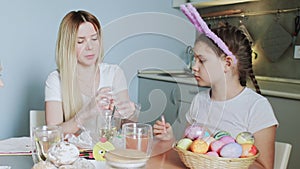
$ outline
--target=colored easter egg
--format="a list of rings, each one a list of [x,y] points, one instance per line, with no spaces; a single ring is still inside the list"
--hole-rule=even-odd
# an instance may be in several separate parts
[[[199,124],[194,124],[190,126],[188,126],[185,130],[185,134],[183,135],[187,138],[191,138],[189,139],[194,140],[200,138],[200,139],[204,137],[202,136],[204,136],[206,131],[204,127],[203,127]]]
[[[241,158],[244,158],[256,155],[258,152],[257,147],[255,145],[251,144],[244,144],[240,145],[242,146],[242,153]]]
[[[185,150],[188,150],[193,141],[191,139],[187,138],[182,138],[184,139],[180,139],[177,144],[177,147]]]
[[[207,138],[210,137],[210,132],[206,130],[204,134],[203,138]]]
[[[206,153],[206,155],[211,156],[219,157],[219,154],[217,152],[213,151],[210,151]]]
[[[231,134],[229,132],[225,131],[218,131],[214,136],[215,139],[218,140],[224,136],[231,136]]]
[[[219,152],[221,148],[225,145],[225,143],[219,140],[215,140],[217,141],[213,141],[210,145],[211,152],[212,151]]]
[[[235,139],[231,136],[224,136],[220,138],[221,139],[218,139],[226,144],[233,142],[235,142]]]
[[[236,142],[240,144],[254,144],[254,137],[252,133],[248,132],[242,132],[238,134],[236,138]]]
[[[196,153],[203,154],[207,152],[209,148],[208,144],[203,140],[201,139],[197,139],[195,140],[194,140],[190,147],[191,151]]]
[[[242,146],[240,144],[233,142],[234,143],[229,143],[223,146],[220,151],[220,155],[221,157],[230,158],[239,158],[241,156],[242,152]]]

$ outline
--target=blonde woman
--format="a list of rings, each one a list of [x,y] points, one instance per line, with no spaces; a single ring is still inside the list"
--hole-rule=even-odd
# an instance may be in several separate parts
[[[101,109],[112,109],[113,105],[118,105],[119,111],[122,106],[116,98],[122,98],[122,100],[129,100],[127,86],[124,74],[119,66],[102,63],[103,56],[102,41],[102,32],[100,24],[96,17],[90,13],[85,11],[70,11],[63,19],[60,25],[58,35],[56,47],[56,57],[57,69],[50,74],[46,82],[45,93],[45,100],[46,122],[49,125],[61,125],[65,134],[69,133],[73,134],[79,131],[80,126],[90,120],[95,119],[99,112],[99,101],[106,104]],[[118,95],[113,97],[112,93],[118,93]],[[123,116],[130,117],[129,113]]]

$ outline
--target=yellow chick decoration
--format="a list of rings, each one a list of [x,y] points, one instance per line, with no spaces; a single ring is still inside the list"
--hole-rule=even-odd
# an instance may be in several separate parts
[[[94,157],[96,161],[105,161],[105,160],[104,156],[107,151],[110,151],[115,149],[115,147],[111,143],[106,140],[106,138],[102,138],[101,137],[100,142],[98,142],[93,148],[93,157]]]

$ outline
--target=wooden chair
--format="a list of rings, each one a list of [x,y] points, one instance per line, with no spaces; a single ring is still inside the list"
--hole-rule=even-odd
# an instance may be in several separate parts
[[[32,128],[38,126],[40,126],[46,124],[45,119],[45,111],[43,110],[30,110],[30,137],[32,133]]]
[[[275,154],[274,169],[287,169],[289,159],[292,147],[292,145],[288,143],[279,142],[275,142]]]

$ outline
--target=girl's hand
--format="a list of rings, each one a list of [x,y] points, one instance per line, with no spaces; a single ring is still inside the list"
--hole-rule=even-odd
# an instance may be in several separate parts
[[[173,131],[171,125],[168,123],[163,123],[162,121],[158,120],[157,120],[155,124],[153,126],[153,133],[156,138],[162,140],[169,140],[174,139]]]

